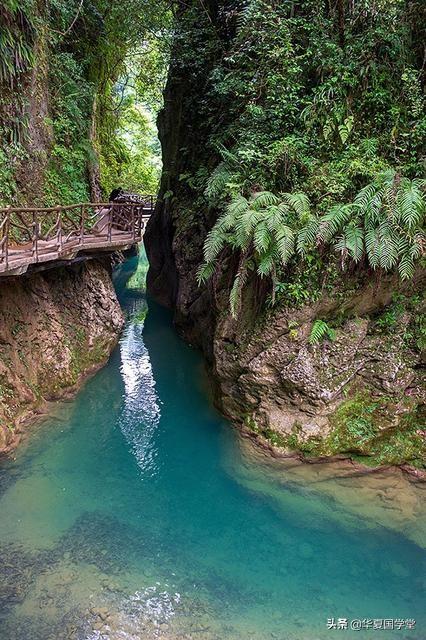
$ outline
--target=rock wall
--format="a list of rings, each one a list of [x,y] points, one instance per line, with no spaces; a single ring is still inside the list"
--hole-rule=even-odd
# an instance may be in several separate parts
[[[268,314],[257,325],[242,329],[224,313],[217,321],[214,340],[214,372],[219,385],[220,406],[227,415],[261,439],[266,438],[279,447],[316,457],[328,456],[341,453],[370,457],[372,461],[401,464],[409,460],[425,461],[424,435],[419,428],[425,421],[426,384],[425,353],[415,348],[410,340],[417,315],[414,310],[402,309],[390,330],[383,329],[383,314],[398,287],[391,277],[382,282],[364,283],[346,303],[345,316],[335,330],[335,338],[311,345],[309,339],[313,323],[317,317],[336,318],[343,309],[335,300],[324,296],[319,302],[298,309],[282,307]]]
[[[95,261],[89,261],[77,265],[55,269],[0,281],[0,451],[7,451],[16,445],[29,419],[41,410],[45,401],[60,398],[76,388],[86,375],[95,370],[105,362],[116,343],[124,322],[123,315],[115,294],[108,265]]]
[[[423,330],[417,323],[426,306],[421,296],[425,283],[424,271],[409,284],[403,285],[393,276],[380,277],[366,272],[344,278],[313,303],[292,307],[283,303],[269,311],[264,304],[269,283],[253,278],[245,287],[241,312],[237,320],[230,318],[228,297],[238,258],[229,254],[223,256],[220,272],[206,285],[198,286],[196,272],[203,259],[203,242],[218,213],[206,205],[196,186],[198,172],[218,163],[209,144],[212,131],[223,118],[222,105],[209,103],[209,119],[205,116],[206,100],[209,90],[209,70],[232,34],[224,29],[214,3],[209,3],[216,41],[208,47],[205,40],[195,40],[193,56],[186,67],[179,62],[179,49],[173,55],[165,95],[165,107],[158,120],[163,153],[163,172],[158,204],[145,233],[145,244],[149,260],[148,291],[161,303],[174,308],[176,325],[187,340],[203,349],[215,382],[217,406],[235,423],[265,444],[315,458],[343,453],[352,457],[361,456],[365,462],[402,464],[408,462],[421,466],[426,464],[424,430],[425,356],[420,347],[415,347],[416,335]],[[313,322],[319,317],[336,324],[336,340],[313,345],[308,341]],[[392,304],[399,295],[403,302],[394,314]],[[183,178],[194,175],[192,184]]]
[[[160,302],[174,308],[176,327],[186,339],[203,350],[214,382],[216,405],[226,416],[263,446],[313,460],[339,455],[358,459],[365,464],[410,464],[423,468],[426,463],[425,431],[426,373],[426,353],[419,348],[413,348],[418,319],[426,310],[415,293],[424,289],[425,277],[423,272],[411,285],[401,285],[394,276],[379,280],[366,277],[358,282],[346,283],[351,292],[347,293],[343,302],[338,288],[316,302],[296,308],[282,305],[267,311],[258,303],[258,283],[252,281],[245,289],[240,316],[234,321],[228,307],[229,279],[234,270],[231,256],[225,259],[219,281],[199,288],[196,279],[196,269],[202,258],[202,225],[207,223],[202,213],[195,233],[178,217],[181,210],[166,204],[160,204],[151,223],[147,246],[150,257],[149,292]],[[338,322],[334,339],[311,344],[309,338],[313,323],[319,317]],[[394,315],[392,300],[399,296],[405,301],[414,300],[414,306],[402,304]],[[157,244],[155,230],[166,228]],[[172,238],[168,248],[163,239],[168,237]]]

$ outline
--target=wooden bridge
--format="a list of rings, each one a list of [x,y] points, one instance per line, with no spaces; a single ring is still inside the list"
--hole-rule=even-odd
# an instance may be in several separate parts
[[[85,258],[100,252],[112,252],[126,249],[142,240],[146,222],[154,209],[154,196],[146,196],[140,201],[116,201],[105,203],[80,203],[75,205],[50,208],[0,208],[0,276],[16,276],[38,268],[55,266],[51,263],[65,263]]]

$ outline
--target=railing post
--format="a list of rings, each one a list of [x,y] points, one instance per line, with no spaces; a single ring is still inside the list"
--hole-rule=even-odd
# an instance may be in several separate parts
[[[6,214],[5,233],[5,259],[6,269],[7,271],[9,262],[8,264],[9,236],[10,215],[10,214],[9,210]]]
[[[111,203],[111,207],[110,214],[108,217],[108,241],[111,242],[112,240],[112,224],[114,213],[114,209],[115,203]]]
[[[57,206],[58,213],[57,213],[58,233],[58,245],[59,253],[63,252],[62,251],[62,214],[61,207]]]
[[[82,203],[81,207],[80,234],[80,245],[83,245],[84,241],[84,232],[85,212],[85,208],[83,204]]]
[[[132,236],[134,242],[136,239],[136,230],[135,211],[135,206],[137,205],[132,204],[131,211],[131,220]]]
[[[138,211],[138,239],[141,240],[142,238],[142,234],[143,214],[143,210],[144,212],[143,203],[142,206],[139,206]]]
[[[36,262],[38,262],[38,242],[39,228],[37,212],[33,212],[33,251],[33,257],[35,253]]]

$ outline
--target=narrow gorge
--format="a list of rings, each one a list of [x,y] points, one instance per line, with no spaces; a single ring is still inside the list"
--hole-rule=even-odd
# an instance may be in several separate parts
[[[5,0],[0,8],[0,640],[323,640],[338,638],[424,640],[426,545],[426,191],[425,4],[420,0],[171,0]]]

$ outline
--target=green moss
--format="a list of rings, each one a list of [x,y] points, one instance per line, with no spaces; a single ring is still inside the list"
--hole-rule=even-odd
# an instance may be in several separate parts
[[[71,385],[76,384],[82,374],[93,366],[98,364],[105,360],[108,353],[107,345],[103,339],[99,338],[89,349],[87,344],[79,345],[72,348],[71,358],[70,377],[64,380],[61,386],[65,387]]]
[[[247,428],[255,433],[260,434],[261,430],[254,419],[253,416],[249,414],[245,416],[244,420],[244,424]]]
[[[399,465],[407,463],[422,469],[426,467],[426,447],[424,435],[424,427],[426,420],[424,409],[412,405],[411,399],[405,402],[407,411],[396,424],[394,420],[396,403],[394,399],[384,397],[374,398],[365,391],[345,400],[330,418],[331,430],[326,437],[312,436],[305,441],[300,438],[300,426],[296,421],[289,435],[282,434],[271,428],[261,430],[251,416],[246,417],[245,424],[251,430],[262,435],[274,446],[300,452],[304,457],[317,457],[337,455],[342,453],[349,454],[353,460],[370,467],[382,465]],[[404,403],[400,400],[399,407]]]
[[[288,435],[287,434],[283,434],[271,428],[261,429],[252,416],[247,416],[245,419],[245,425],[253,432],[262,436],[270,442],[274,446],[286,449],[295,450],[299,449],[298,434],[300,427],[297,423],[293,426],[292,433]]]
[[[422,434],[422,427],[425,423],[425,418],[420,407],[412,406],[395,424],[396,403],[394,399],[383,397],[374,399],[369,393],[358,393],[353,397],[343,402],[330,419],[331,425],[331,432],[318,446],[315,452],[325,455],[331,455],[343,452],[350,453],[353,458],[359,460],[369,457],[369,465],[410,463],[419,466],[426,466],[426,452],[424,438]],[[406,399],[406,405],[410,406],[410,400]]]
[[[13,419],[14,415],[14,411],[12,407],[15,396],[15,391],[8,381],[6,376],[0,376],[0,405],[2,408],[4,415],[9,419]]]
[[[395,293],[390,304],[374,320],[374,324],[375,330],[384,335],[394,335],[395,331],[400,330],[405,346],[416,351],[422,351],[426,349],[426,294],[416,294],[409,296],[399,293]],[[407,325],[401,322],[404,314],[408,314],[410,319]]]
[[[386,419],[382,412],[384,405],[384,400],[374,400],[367,394],[357,394],[356,396],[343,402],[331,418],[332,430],[328,437],[326,446],[334,451],[342,451],[349,450],[362,451],[363,445],[367,443],[374,437],[378,427],[383,424]]]
[[[262,432],[265,438],[275,446],[283,448],[292,448],[289,442],[293,436],[286,436],[272,429],[267,429]]]

